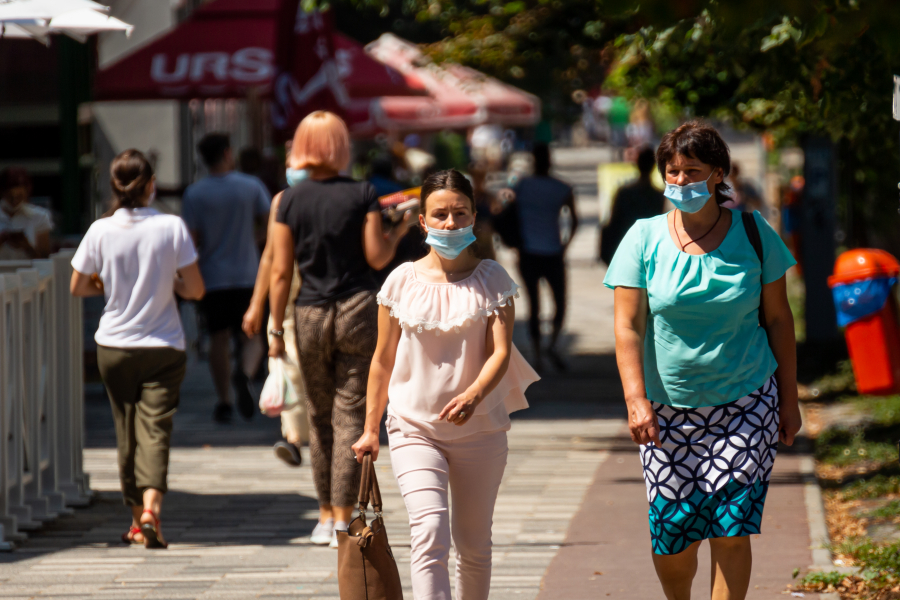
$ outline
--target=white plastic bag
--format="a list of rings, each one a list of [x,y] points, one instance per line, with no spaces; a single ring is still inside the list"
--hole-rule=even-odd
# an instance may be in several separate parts
[[[298,401],[297,393],[286,372],[284,358],[276,358],[272,361],[273,366],[264,384],[260,397],[259,406],[262,413],[270,417],[278,417],[285,410],[292,408]]]

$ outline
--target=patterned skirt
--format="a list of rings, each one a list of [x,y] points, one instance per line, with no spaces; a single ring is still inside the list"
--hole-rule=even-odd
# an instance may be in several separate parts
[[[716,406],[693,408],[677,408],[652,402],[659,421],[661,448],[651,443],[640,448],[649,505],[649,519],[653,552],[662,555],[678,554],[698,540],[720,537],[737,537],[760,533],[762,515],[777,447],[779,422],[777,384],[772,376],[760,389],[735,401]]]

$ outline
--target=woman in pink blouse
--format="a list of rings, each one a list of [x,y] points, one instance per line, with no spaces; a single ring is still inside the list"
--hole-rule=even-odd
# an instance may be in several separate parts
[[[508,454],[506,431],[510,429],[509,413],[528,407],[523,390],[539,379],[512,343],[517,286],[499,263],[479,259],[471,250],[475,212],[471,183],[458,171],[446,170],[429,176],[422,187],[420,224],[432,251],[423,259],[401,265],[391,273],[379,294],[378,339],[368,381],[366,422],[363,435],[353,447],[359,461],[367,451],[378,459],[380,420],[387,404],[387,428],[393,469],[410,516],[412,585],[415,599],[450,600],[449,555],[451,536],[457,552],[456,593],[457,600],[487,600],[490,586],[492,514]],[[451,495],[454,508],[452,516],[449,509]]]

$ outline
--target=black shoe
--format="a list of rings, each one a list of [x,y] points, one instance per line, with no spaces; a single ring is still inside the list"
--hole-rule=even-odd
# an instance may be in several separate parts
[[[232,416],[233,410],[231,406],[226,404],[219,403],[214,407],[213,419],[216,423],[225,424],[230,424],[232,420]]]
[[[238,372],[231,378],[237,393],[236,398],[236,408],[240,415],[246,420],[250,420],[254,415],[257,409],[256,408],[250,385],[249,379],[242,372]]]
[[[548,348],[546,353],[550,361],[553,365],[556,370],[560,372],[565,372],[568,370],[568,366],[554,348]]]
[[[284,440],[277,442],[274,446],[274,450],[275,456],[291,466],[298,467],[302,464],[302,457],[298,447],[290,442]]]

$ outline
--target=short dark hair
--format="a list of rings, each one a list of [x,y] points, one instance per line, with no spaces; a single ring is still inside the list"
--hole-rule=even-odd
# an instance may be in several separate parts
[[[229,134],[216,132],[210,133],[204,136],[197,145],[197,149],[207,167],[210,168],[217,166],[223,160],[226,150],[231,147]]]
[[[32,182],[27,170],[23,167],[11,166],[0,172],[0,195],[13,188],[23,186],[27,188],[30,194],[32,187]]]
[[[665,134],[662,139],[656,153],[656,167],[665,181],[665,175],[666,165],[678,154],[687,157],[696,159],[714,168],[723,168],[723,176],[729,175],[731,168],[730,154],[728,146],[714,127],[700,120],[692,120]],[[728,193],[732,188],[723,181],[715,186],[715,198],[719,205],[732,199]]]
[[[652,148],[646,147],[637,155],[636,163],[640,173],[645,176],[651,172],[656,165],[656,156]]]
[[[262,153],[256,147],[245,147],[240,152],[238,161],[240,170],[245,173],[254,174],[258,173],[261,169],[262,165]]]
[[[433,173],[427,177],[423,183],[421,190],[420,201],[421,212],[424,214],[428,197],[435,192],[443,190],[448,190],[462,194],[470,200],[473,212],[475,211],[475,205],[473,188],[469,180],[460,172],[454,169],[448,169]]]
[[[383,154],[378,154],[372,160],[370,166],[370,172],[372,176],[378,176],[393,180],[394,175],[393,170],[393,163],[390,156]]]
[[[549,173],[551,166],[551,161],[550,150],[548,144],[542,142],[538,142],[533,146],[532,153],[534,160],[534,173],[538,175],[545,175]]]

